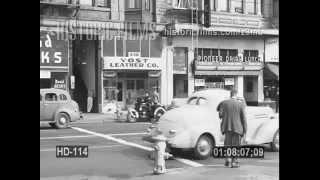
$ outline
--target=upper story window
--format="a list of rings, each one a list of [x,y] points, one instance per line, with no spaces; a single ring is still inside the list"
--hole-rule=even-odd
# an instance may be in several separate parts
[[[101,7],[111,8],[111,0],[79,0],[80,5],[94,6]]]
[[[217,0],[217,11],[228,12],[229,10],[229,0]]]
[[[128,9],[141,9],[141,4],[142,0],[125,0],[125,8]]]
[[[173,3],[173,7],[175,8],[184,9],[191,8],[192,6],[191,2],[193,1],[191,0],[173,0],[172,3]]]
[[[235,0],[231,2],[232,8],[234,11],[234,12],[239,13],[243,13],[243,7],[244,5],[243,0]]]
[[[84,5],[93,6],[93,0],[79,0],[80,4],[80,5]]]
[[[256,2],[257,4],[256,0],[246,0],[246,10],[248,14],[254,14],[252,15],[257,14],[256,7]]]

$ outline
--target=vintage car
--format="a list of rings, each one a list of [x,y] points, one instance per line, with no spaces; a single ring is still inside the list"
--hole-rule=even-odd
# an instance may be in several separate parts
[[[58,89],[40,89],[40,122],[48,122],[52,127],[59,128],[64,128],[68,127],[69,123],[73,121],[79,120],[82,116],[77,103],[71,99],[71,98],[68,92],[64,90]]]
[[[151,126],[148,130],[150,134],[149,134],[142,139],[149,140],[154,136],[161,133],[167,138],[168,149],[189,149],[193,150],[195,157],[199,159],[207,159],[211,154],[214,146],[223,146],[224,140],[224,135],[221,134],[220,127],[221,120],[216,109],[219,103],[224,100],[230,98],[230,91],[222,89],[211,89],[199,91],[190,96],[186,104],[173,108],[165,113],[160,119],[158,123]],[[245,141],[246,141],[248,145],[258,145],[267,143],[271,143],[273,150],[279,150],[279,119],[270,107],[260,107],[246,106],[247,122],[248,128]]]

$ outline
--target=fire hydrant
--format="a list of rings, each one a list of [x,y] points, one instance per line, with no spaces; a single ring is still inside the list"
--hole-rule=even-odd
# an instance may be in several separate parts
[[[166,159],[167,153],[165,152],[166,146],[166,139],[164,135],[163,134],[159,134],[159,135],[153,137],[152,139],[156,140],[155,141],[154,149],[155,161],[153,172],[155,174],[162,174],[166,172],[165,161],[165,157]]]

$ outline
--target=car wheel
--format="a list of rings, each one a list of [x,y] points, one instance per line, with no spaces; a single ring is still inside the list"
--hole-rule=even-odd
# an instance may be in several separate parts
[[[136,118],[131,115],[130,112],[128,112],[127,117],[127,121],[132,123],[135,122],[136,122]]]
[[[60,129],[65,128],[67,128],[69,124],[70,120],[69,116],[65,113],[59,113],[57,116],[56,122],[55,124],[56,128]]]
[[[279,151],[279,128],[274,135],[273,140],[271,144],[271,147],[273,151]]]
[[[196,145],[194,149],[194,152],[195,158],[203,160],[209,158],[207,157],[211,156],[213,147],[213,140],[207,135],[202,135],[198,140]]]
[[[166,112],[164,108],[160,107],[161,108],[157,108],[155,111],[154,118],[154,122],[157,122],[164,113]]]

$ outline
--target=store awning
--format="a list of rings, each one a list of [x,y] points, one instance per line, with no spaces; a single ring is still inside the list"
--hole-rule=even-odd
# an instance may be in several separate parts
[[[265,67],[264,71],[264,75],[265,79],[274,79],[279,80],[279,66],[275,64],[266,64]]]
[[[218,70],[220,71],[195,71],[195,75],[229,75],[240,76],[238,75],[242,76],[247,75],[254,76],[258,76],[260,72],[261,71],[224,71]]]

